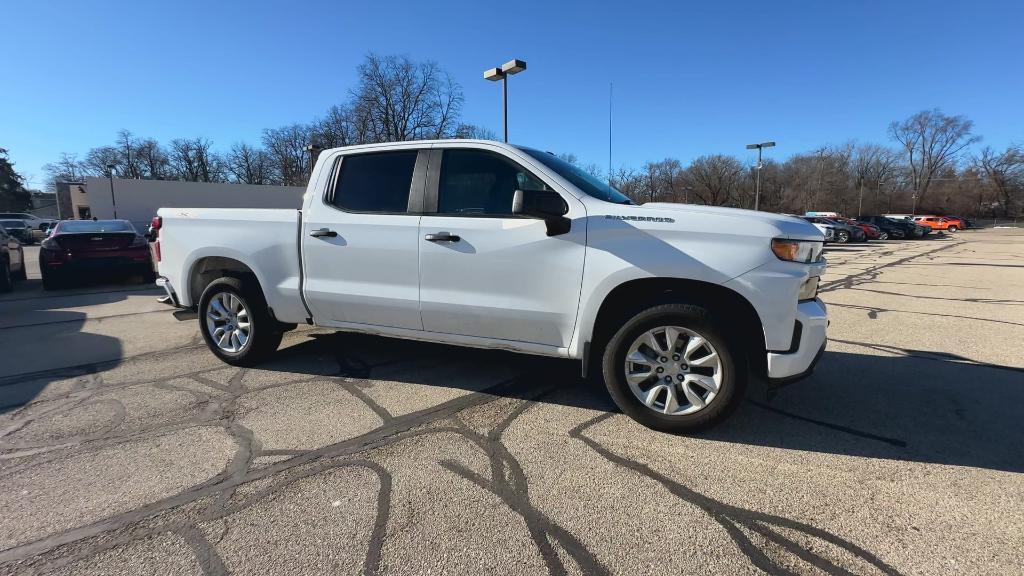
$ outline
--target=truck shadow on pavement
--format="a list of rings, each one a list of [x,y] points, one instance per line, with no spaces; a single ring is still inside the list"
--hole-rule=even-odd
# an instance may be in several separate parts
[[[729,420],[697,436],[704,439],[822,453],[965,466],[1013,472],[1024,472],[1024,429],[1020,425],[1019,406],[1024,404],[1024,369],[978,363],[952,355],[848,342],[884,354],[880,355],[826,351],[811,378],[767,393],[763,383],[751,382],[747,400]],[[479,392],[474,378],[462,382],[455,367],[451,378],[440,378],[425,367],[464,364],[467,372],[507,367],[528,385],[487,393],[525,399],[533,398],[539,389],[547,390],[541,402],[608,412],[619,412],[601,385],[580,379],[577,362],[487,350],[481,350],[356,334],[316,334],[313,339],[281,351],[281,357],[259,369],[309,373],[310,365],[324,366],[323,362],[310,362],[311,357],[336,359],[342,376],[431,386],[460,387]]]

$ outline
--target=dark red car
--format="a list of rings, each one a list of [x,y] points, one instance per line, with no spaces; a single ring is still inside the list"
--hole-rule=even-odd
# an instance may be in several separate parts
[[[855,220],[851,218],[837,218],[837,220],[849,225],[858,227],[864,231],[868,240],[879,239],[887,239],[888,235],[886,233],[886,238],[882,238],[883,233],[880,228],[872,224]]]
[[[144,237],[138,234],[130,222],[123,220],[66,220],[58,223],[47,239],[41,243],[39,259],[44,289],[55,289],[72,280],[100,280],[137,275],[147,283],[153,283],[156,277],[149,243]]]

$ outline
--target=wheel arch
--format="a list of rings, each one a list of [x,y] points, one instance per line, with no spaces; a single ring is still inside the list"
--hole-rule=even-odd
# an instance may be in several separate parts
[[[196,259],[190,266],[186,284],[188,292],[187,297],[193,306],[198,306],[200,297],[208,285],[220,277],[231,277],[253,282],[263,295],[266,296],[258,276],[251,267],[239,260],[233,258],[221,256],[206,256]]]
[[[726,330],[737,342],[746,354],[749,366],[755,375],[765,377],[767,373],[767,350],[763,324],[754,306],[740,293],[719,284],[689,279],[656,277],[629,280],[617,285],[604,298],[599,308],[588,340],[596,355],[624,321],[641,310],[656,305],[670,303],[698,304],[706,307],[725,324]]]

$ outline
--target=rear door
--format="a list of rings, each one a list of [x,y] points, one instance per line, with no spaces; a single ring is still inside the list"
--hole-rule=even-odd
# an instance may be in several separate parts
[[[421,203],[427,155],[413,147],[381,152],[369,151],[339,155],[334,161],[332,177],[321,197],[313,198],[303,219],[301,243],[304,273],[304,295],[316,322],[328,326],[358,324],[422,330],[419,311],[418,242],[419,207]]]
[[[564,191],[560,192],[569,205],[570,232],[549,237],[543,220],[511,215],[512,200],[515,189],[557,189],[537,176],[518,161],[495,150],[437,147],[432,150],[424,214],[420,222],[420,292],[423,327],[429,331],[563,347],[568,346],[574,329],[582,280],[586,239],[585,214],[582,203]]]

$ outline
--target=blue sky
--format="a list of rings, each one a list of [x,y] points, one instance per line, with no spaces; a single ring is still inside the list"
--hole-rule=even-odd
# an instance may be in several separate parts
[[[236,141],[257,142],[263,128],[308,121],[344,99],[354,82],[355,68],[368,51],[435,60],[461,84],[465,93],[464,119],[501,133],[500,87],[482,79],[482,70],[515,57],[528,61],[528,70],[510,80],[510,140],[560,152],[573,152],[584,161],[607,165],[608,86],[614,81],[614,165],[638,165],[669,156],[686,161],[705,153],[732,153],[747,160],[746,142],[777,140],[777,158],[850,139],[885,142],[887,123],[932,106],[973,119],[985,143],[998,147],[1024,140],[1024,2],[833,1],[719,2],[428,2],[230,1],[131,2],[3,0],[0,47],[6,80],[0,95],[0,147],[7,147],[18,169],[37,187],[45,180],[42,166],[63,152],[80,153],[113,140],[119,128],[166,142],[176,137],[205,136],[223,150]]]

